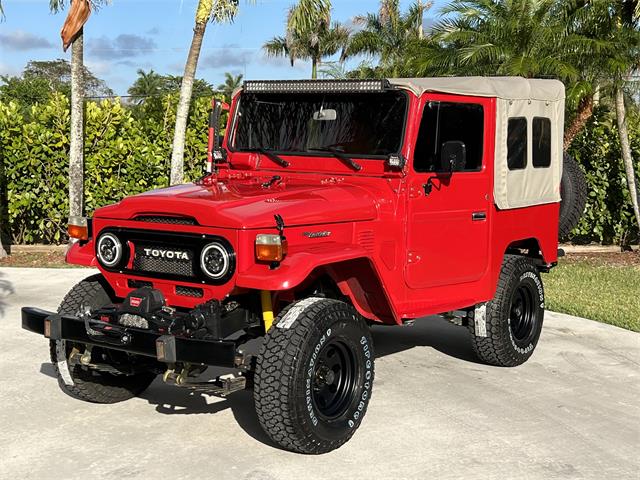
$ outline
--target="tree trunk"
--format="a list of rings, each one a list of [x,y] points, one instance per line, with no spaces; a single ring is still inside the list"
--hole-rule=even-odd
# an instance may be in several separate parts
[[[69,216],[82,216],[84,207],[84,89],[83,66],[83,33],[81,29],[72,44],[71,77],[71,110],[70,120],[71,126],[69,160]]]
[[[311,78],[315,80],[316,78],[317,80],[317,63],[318,63],[316,58],[312,58],[312,73]]]
[[[418,39],[422,40],[424,37],[423,26],[423,22],[425,5],[423,4],[423,0],[418,0],[417,4],[418,6],[419,15],[418,24],[417,29],[418,27]]]
[[[564,151],[566,152],[576,137],[582,130],[593,114],[594,100],[590,95],[582,99],[578,107],[578,110],[570,126],[565,130],[563,146]]]
[[[184,151],[187,123],[195,75],[198,61],[206,28],[207,22],[196,22],[194,33],[185,68],[181,86],[180,97],[177,109],[175,130],[172,149],[170,181],[171,185],[174,185],[183,183],[184,156]]]
[[[640,210],[638,202],[638,193],[635,178],[634,166],[628,134],[626,119],[626,112],[624,102],[624,93],[622,88],[618,87],[615,92],[616,116],[622,155],[626,174],[627,182],[635,216],[640,229]]]

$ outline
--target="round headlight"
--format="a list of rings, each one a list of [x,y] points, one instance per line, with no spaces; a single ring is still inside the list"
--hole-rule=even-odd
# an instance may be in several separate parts
[[[229,252],[220,243],[210,243],[203,248],[200,258],[200,265],[203,272],[209,277],[213,279],[219,279],[228,273],[230,266],[230,261]]]
[[[110,233],[106,233],[101,235],[97,244],[97,256],[99,261],[106,267],[113,267],[122,259],[122,245],[119,239],[114,235]]]

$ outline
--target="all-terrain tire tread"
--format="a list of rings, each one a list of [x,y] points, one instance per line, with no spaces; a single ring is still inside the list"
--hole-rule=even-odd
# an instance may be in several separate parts
[[[156,376],[151,373],[142,373],[129,376],[116,376],[109,374],[96,374],[76,366],[68,366],[74,385],[65,384],[59,369],[55,340],[50,342],[50,357],[55,369],[60,387],[63,391],[74,398],[93,403],[110,404],[127,400],[139,394],[147,388]],[[79,313],[83,304],[92,303],[87,300],[92,299],[94,303],[93,307],[109,298],[110,288],[101,275],[97,274],[81,281],[72,288],[63,299],[58,309],[58,313],[63,314],[75,315]]]
[[[584,211],[588,194],[586,179],[584,174],[575,160],[566,153],[563,159],[563,175],[568,180],[565,184],[562,201],[561,200],[559,223],[559,238],[563,239],[567,237],[579,222]]]
[[[511,255],[507,254],[504,258],[495,295],[493,299],[487,303],[486,318],[487,337],[476,336],[474,330],[474,322],[469,322],[469,329],[471,334],[473,350],[482,361],[491,365],[500,366],[514,366],[521,363],[509,347],[510,338],[505,338],[505,331],[500,327],[503,320],[501,316],[504,309],[504,303],[510,301],[508,290],[513,280],[519,270],[531,268],[535,270],[535,266],[529,258],[519,255]]]
[[[271,439],[284,448],[295,452],[316,454],[328,452],[347,442],[355,432],[355,428],[346,436],[338,440],[319,444],[309,435],[304,435],[297,426],[302,423],[302,419],[297,417],[288,402],[289,383],[292,379],[291,366],[305,344],[307,336],[315,329],[320,328],[317,324],[317,315],[323,310],[335,308],[343,302],[331,299],[319,299],[299,314],[295,321],[295,328],[281,329],[274,326],[267,332],[257,363],[254,396],[257,416],[262,427]],[[369,332],[362,318],[353,311],[356,321],[362,323],[363,331]],[[288,306],[278,315],[278,319],[282,319],[294,304]],[[373,369],[371,379],[373,383]]]

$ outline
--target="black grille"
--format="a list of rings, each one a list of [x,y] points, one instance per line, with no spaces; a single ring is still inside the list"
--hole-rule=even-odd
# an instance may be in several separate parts
[[[178,225],[197,225],[196,219],[189,217],[183,217],[161,216],[138,216],[134,218],[134,221],[153,223],[171,224]]]
[[[137,244],[135,250],[133,266],[135,270],[143,272],[149,272],[175,275],[183,277],[195,277],[193,265],[193,251],[187,249],[183,249],[153,245]]]
[[[198,298],[202,298],[204,294],[203,289],[195,287],[190,287],[178,285],[175,289],[177,295],[193,297]]]

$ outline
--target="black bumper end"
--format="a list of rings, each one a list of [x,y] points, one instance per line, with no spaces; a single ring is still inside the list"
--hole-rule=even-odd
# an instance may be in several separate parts
[[[122,335],[112,337],[96,336],[89,334],[82,319],[71,316],[57,314],[33,307],[23,307],[21,311],[22,317],[22,328],[41,335],[53,340],[64,340],[103,347],[155,358],[160,362],[173,363],[186,363],[228,367],[236,367],[236,344],[231,341],[205,340],[159,334],[152,331],[133,328],[122,329]]]

